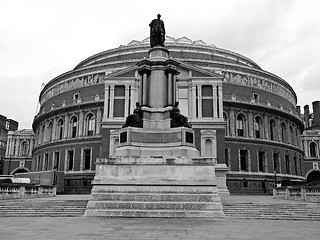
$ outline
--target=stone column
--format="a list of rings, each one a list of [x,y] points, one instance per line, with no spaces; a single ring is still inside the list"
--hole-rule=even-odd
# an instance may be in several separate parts
[[[11,139],[8,137],[6,149],[6,153],[7,155],[11,155],[9,151],[10,149]]]
[[[167,99],[167,86],[166,88],[167,82],[167,78],[164,69],[163,69],[159,67],[159,68],[152,70],[148,79],[148,84],[150,84],[150,86],[148,86],[148,90],[151,91],[147,94],[148,104],[153,108],[162,108],[166,105]]]
[[[197,117],[196,112],[197,99],[196,94],[196,87],[194,84],[191,88],[192,100],[192,118],[196,118]]]
[[[109,111],[109,117],[112,118],[113,118],[114,106],[114,93],[115,87],[116,86],[112,85],[110,87],[110,99],[109,104],[110,102]]]
[[[68,114],[65,114],[64,125],[63,129],[64,133],[63,135],[63,139],[66,139],[68,137],[67,133],[68,134],[69,123],[68,118]]]
[[[233,108],[230,108],[230,114],[229,112],[230,120],[229,118],[230,124],[230,134],[231,136],[235,136],[235,116]]]
[[[109,103],[108,105],[109,101],[109,85],[105,85],[105,91],[104,106],[104,112],[103,117],[106,118],[109,116]]]
[[[53,127],[52,132],[52,141],[55,141],[57,138],[56,134],[57,126],[57,117],[54,117],[53,120],[52,129]]]
[[[200,85],[198,85],[198,117],[201,118],[202,116],[202,86]]]
[[[101,123],[101,119],[102,111],[100,107],[99,107],[97,111],[97,118],[96,125],[97,123],[96,130],[96,134],[99,135],[100,135]]]
[[[47,142],[48,141],[47,134],[48,123],[46,122],[44,122],[44,126],[43,137],[43,143]]]
[[[148,95],[147,74],[146,72],[143,73],[142,86],[142,105],[148,105],[148,98],[147,100]]]
[[[286,123],[285,121],[286,131],[286,140],[287,140],[286,142],[292,145],[293,145],[293,137],[290,130],[290,126],[287,121]]]
[[[14,155],[18,156],[19,155],[19,151],[20,143],[19,139],[16,139],[15,143],[15,147],[16,146]]]
[[[80,109],[79,116],[79,137],[83,136],[83,132],[84,120],[84,116],[83,111],[84,110]]]
[[[177,76],[175,75],[173,75],[173,103],[174,105],[177,100],[178,102],[178,93],[177,80]]]
[[[303,142],[304,146],[305,157],[310,157],[309,151],[308,144],[305,138]]]
[[[27,154],[31,156],[32,155],[33,145],[33,139],[31,136],[30,141],[29,150],[29,154]]]
[[[275,123],[276,122],[277,137],[277,138],[276,140],[280,142],[280,141],[284,141],[283,140],[281,135],[282,131],[280,119],[276,119]]]
[[[253,138],[254,134],[254,125],[253,114],[251,110],[249,110],[248,115],[248,122],[247,124],[249,137],[252,138]]]
[[[124,116],[126,117],[130,114],[129,107],[130,109],[129,100],[129,85],[125,85],[125,101],[124,112]]]
[[[218,107],[219,109],[217,98],[218,100],[217,96],[218,98],[217,93],[217,87],[216,85],[212,85],[213,101],[213,116],[214,118],[218,118]]]
[[[11,136],[10,152],[10,155],[14,155],[14,140]]]
[[[173,80],[172,73],[170,72],[168,72],[168,90],[167,101],[167,105],[171,105],[175,104],[173,102]]]
[[[266,114],[264,117],[264,123],[263,125],[265,126],[262,126],[264,130],[264,139],[269,139],[270,123],[269,125],[268,117]]]
[[[223,95],[222,86],[219,86],[218,84],[218,92],[219,96],[218,99],[219,103],[218,101],[219,107],[219,117],[222,118],[223,118]]]
[[[130,93],[131,99],[130,109],[130,113],[134,113],[133,112],[136,106],[135,105],[138,100],[136,98],[136,92],[135,83],[131,85],[131,89]]]

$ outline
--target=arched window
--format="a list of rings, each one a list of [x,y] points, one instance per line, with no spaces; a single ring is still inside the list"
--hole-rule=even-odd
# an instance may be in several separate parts
[[[229,123],[227,115],[224,113],[223,112],[223,117],[226,125],[225,126],[225,135],[227,136],[229,133]]]
[[[45,124],[43,124],[41,128],[41,143],[44,143],[45,139]]]
[[[237,131],[237,136],[245,136],[245,118],[242,114],[238,114],[237,117],[236,125]]]
[[[310,157],[317,157],[316,153],[317,145],[315,142],[311,142],[309,146],[310,152]]]
[[[73,116],[75,117],[72,117],[71,122],[71,137],[74,138],[77,136],[77,128],[78,124],[77,117]]]
[[[28,141],[23,141],[21,144],[21,155],[23,156],[27,156],[29,152],[29,145]]]
[[[58,128],[57,135],[59,140],[63,139],[63,131],[64,123],[62,119],[61,118],[58,122]]]
[[[281,134],[282,142],[287,142],[286,135],[286,127],[284,123],[281,123]]]
[[[295,145],[295,141],[296,143],[295,138],[293,128],[291,125],[289,129],[290,129],[290,136],[288,138],[288,142]]]
[[[205,156],[209,157],[213,156],[212,147],[212,141],[210,139],[206,139],[205,142]]]
[[[275,132],[276,128],[275,121],[272,119],[271,118],[269,125],[270,136],[270,140],[274,141],[275,139]]]
[[[47,139],[48,142],[51,142],[52,140],[52,129],[53,131],[52,126],[52,122],[50,122],[48,126]]]
[[[254,132],[255,138],[261,138],[262,122],[261,118],[257,116],[254,119]]]
[[[87,117],[86,126],[87,124],[87,136],[92,136],[94,135],[95,127],[95,119],[93,114],[91,112]]]

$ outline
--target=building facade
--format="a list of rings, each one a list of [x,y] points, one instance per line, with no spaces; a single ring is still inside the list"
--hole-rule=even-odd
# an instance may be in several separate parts
[[[303,152],[301,144],[301,136],[304,126],[296,107],[297,98],[294,91],[288,83],[279,77],[262,69],[259,65],[245,56],[198,41],[192,41],[185,37],[176,39],[166,36],[166,47],[170,52],[170,57],[181,64],[180,74],[176,78],[176,97],[179,101],[179,107],[183,115],[187,116],[196,133],[196,146],[201,152],[201,131],[210,131],[209,126],[215,123],[217,142],[212,148],[217,148],[217,162],[228,167],[227,182],[230,192],[239,192],[253,193],[269,191],[274,185],[275,176],[278,182],[296,182],[303,181]],[[148,56],[149,38],[142,41],[132,41],[128,45],[102,52],[88,58],[77,65],[74,69],[51,80],[43,89],[39,98],[41,107],[33,122],[33,129],[35,133],[35,147],[33,157],[32,171],[41,171],[55,168],[66,173],[65,190],[69,191],[90,189],[90,182],[94,175],[96,158],[104,158],[113,156],[117,142],[117,132],[125,122],[126,116],[132,112],[139,95],[142,79],[135,68],[135,64]],[[222,86],[210,83],[212,76],[219,76],[222,80]],[[222,100],[222,110],[219,104]],[[208,72],[213,74],[208,77]]]
[[[4,174],[13,175],[17,173],[30,172],[32,163],[32,153],[34,146],[34,133],[32,129],[22,129],[24,130],[9,131],[8,134],[6,152],[4,164]]]
[[[4,171],[4,157],[5,159],[7,141],[8,133],[9,131],[13,131],[18,129],[18,122],[15,121],[11,119],[7,119],[5,116],[1,115],[0,116],[0,175],[2,174],[6,174]]]
[[[305,155],[304,162],[304,172],[307,182],[320,182],[320,168],[319,170],[320,164],[320,101],[315,101],[312,103],[313,107],[313,113],[310,113],[309,105],[304,105],[304,112],[303,117],[306,128],[302,136],[302,142],[304,150]]]

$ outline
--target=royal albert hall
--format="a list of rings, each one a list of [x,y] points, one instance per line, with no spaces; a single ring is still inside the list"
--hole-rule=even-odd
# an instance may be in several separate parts
[[[182,114],[186,116],[195,133],[195,144],[198,150],[208,155],[214,153],[218,164],[225,167],[226,184],[230,193],[270,193],[275,183],[289,184],[303,181],[303,153],[301,143],[301,136],[304,126],[296,106],[297,98],[293,89],[286,81],[272,73],[263,70],[258,64],[246,57],[234,52],[209,45],[200,40],[193,41],[185,37],[175,39],[167,36],[165,46],[169,51],[169,57],[180,64],[177,70],[179,73],[174,80],[176,92],[174,94]],[[91,180],[95,177],[95,159],[113,157],[119,144],[119,131],[124,124],[127,116],[132,113],[136,106],[136,102],[140,101],[142,80],[136,64],[148,56],[150,38],[140,41],[132,41],[128,44],[96,54],[80,62],[75,68],[56,77],[47,83],[41,92],[39,98],[41,106],[33,121],[33,129],[35,133],[35,145],[33,156],[32,171],[46,171],[55,170],[64,172],[64,192],[89,193],[91,188]],[[206,134],[205,130],[213,126],[214,140],[202,138]],[[206,146],[212,146],[212,151]]]

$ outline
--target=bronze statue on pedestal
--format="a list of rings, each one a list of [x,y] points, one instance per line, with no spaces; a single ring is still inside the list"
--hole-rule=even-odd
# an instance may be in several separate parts
[[[153,21],[149,24],[150,28],[150,42],[151,48],[156,47],[154,46],[159,46],[163,47],[164,46],[165,38],[165,30],[164,23],[161,19],[160,20],[161,16],[159,13],[157,16],[157,19],[151,20]]]

